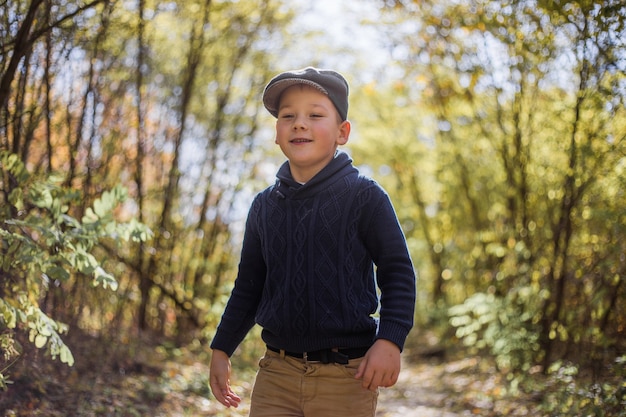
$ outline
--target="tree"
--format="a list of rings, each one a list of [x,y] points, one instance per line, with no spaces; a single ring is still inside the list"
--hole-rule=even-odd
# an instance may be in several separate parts
[[[557,359],[570,359],[586,364],[611,363],[623,339],[624,324],[623,251],[623,214],[623,170],[625,146],[624,77],[626,70],[624,35],[625,10],[613,1],[600,6],[589,2],[386,2],[397,29],[389,45],[401,58],[396,70],[403,72],[398,83],[376,87],[390,92],[388,96],[365,99],[376,109],[374,123],[381,123],[376,140],[386,149],[397,190],[397,199],[406,203],[421,226],[411,229],[407,237],[417,240],[417,258],[431,260],[421,275],[428,287],[431,305],[464,306],[450,310],[458,333],[468,344],[510,354],[501,364],[523,363],[518,372],[538,363],[545,369]],[[365,142],[359,150],[376,162],[383,151]],[[393,141],[380,141],[391,129]],[[480,306],[489,301],[488,316]],[[528,334],[521,341],[513,335]],[[377,115],[398,114],[392,118]]]
[[[80,268],[68,272],[68,279],[51,279],[55,285],[24,286],[35,304],[55,320],[107,337],[127,340],[139,330],[169,337],[180,336],[181,343],[209,331],[223,294],[232,282],[236,238],[232,226],[241,220],[241,205],[260,185],[254,171],[263,158],[253,151],[262,137],[259,133],[258,95],[269,75],[270,52],[282,47],[275,35],[291,14],[278,1],[228,2],[194,1],[162,3],[148,0],[132,3],[101,1],[85,2],[11,2],[3,18],[0,90],[0,150],[7,154],[0,190],[5,202],[13,202],[3,207],[3,251],[19,239],[13,221],[32,221],[41,210],[38,195],[30,196],[24,212],[13,204],[18,189],[30,190],[31,184],[46,184],[61,215],[55,214],[49,222],[65,234],[70,227],[82,232],[82,222],[103,200],[119,202],[115,218],[140,230],[143,223],[155,232],[153,240],[135,243],[106,238],[124,223],[103,224],[88,237],[90,267],[100,267],[116,277],[117,292],[104,295],[83,278]],[[25,186],[9,170],[20,163],[31,179]],[[28,266],[36,278],[38,264]]]

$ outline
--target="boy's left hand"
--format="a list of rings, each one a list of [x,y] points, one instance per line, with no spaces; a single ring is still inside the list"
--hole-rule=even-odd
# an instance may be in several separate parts
[[[378,339],[367,352],[356,373],[355,378],[362,379],[362,386],[368,390],[375,391],[380,387],[391,387],[397,382],[401,366],[400,355],[400,348],[392,342],[384,339]]]

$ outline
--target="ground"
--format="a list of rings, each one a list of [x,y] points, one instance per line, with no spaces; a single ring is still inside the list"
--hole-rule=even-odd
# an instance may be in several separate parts
[[[48,417],[85,416],[144,416],[165,417],[192,416],[196,417],[213,416],[230,417],[247,415],[249,393],[254,376],[254,369],[237,369],[233,388],[245,399],[239,409],[226,409],[213,399],[208,388],[208,357],[191,349],[166,348],[159,344],[154,347],[132,347],[109,344],[101,340],[85,338],[75,349],[76,363],[71,369],[36,353],[29,363],[24,363],[9,370],[14,381],[7,392],[0,393],[0,416],[44,416]],[[450,417],[473,416],[539,416],[532,402],[525,403],[518,398],[513,403],[500,394],[504,385],[492,368],[478,357],[426,358],[407,352],[399,381],[393,388],[381,389],[377,417]]]

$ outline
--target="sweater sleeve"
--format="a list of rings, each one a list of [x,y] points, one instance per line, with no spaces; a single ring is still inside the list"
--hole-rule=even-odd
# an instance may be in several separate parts
[[[211,349],[219,349],[231,356],[237,347],[243,340],[255,323],[255,316],[262,293],[266,274],[266,266],[262,254],[259,235],[256,223],[257,213],[259,209],[259,200],[257,196],[251,207],[246,223],[240,261],[236,280],[228,302],[211,344]]]
[[[365,241],[376,267],[376,278],[380,293],[380,320],[377,338],[389,340],[396,344],[402,351],[407,336],[413,325],[416,294],[416,276],[406,243],[405,237],[392,204],[386,192],[379,186],[375,184],[372,191],[372,208],[371,217],[364,222],[366,229]]]

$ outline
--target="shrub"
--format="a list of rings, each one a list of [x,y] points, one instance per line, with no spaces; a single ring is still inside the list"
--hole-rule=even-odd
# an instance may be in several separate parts
[[[454,306],[449,309],[450,323],[456,330],[456,335],[471,352],[487,354],[494,358],[499,371],[506,375],[511,384],[511,391],[517,391],[519,384],[526,381],[530,370],[541,356],[539,337],[537,294],[533,288],[524,286],[510,291],[506,297],[499,297],[494,294],[486,293],[477,293],[471,296],[462,304]]]
[[[19,353],[20,348],[14,337],[16,331],[28,333],[28,340],[38,348],[44,348],[51,357],[72,366],[74,360],[70,349],[64,344],[61,335],[69,330],[67,325],[55,320],[39,308],[39,301],[51,283],[67,281],[73,274],[80,279],[90,279],[95,287],[100,286],[106,289],[115,290],[118,284],[115,278],[105,270],[92,253],[93,248],[104,238],[139,241],[148,239],[151,234],[148,228],[134,220],[124,223],[117,222],[113,215],[114,209],[127,198],[127,191],[119,186],[105,192],[86,210],[80,220],[70,215],[72,205],[80,202],[79,195],[76,191],[60,186],[60,179],[52,175],[40,180],[29,174],[20,159],[15,155],[3,151],[0,155],[0,186],[4,199],[0,207],[0,346],[3,354],[0,364],[0,389],[6,389],[9,382],[6,372]]]
[[[558,362],[554,363],[548,370],[550,389],[544,399],[542,408],[551,415],[567,416],[620,417],[626,416],[626,356],[617,358],[611,371],[612,377],[602,382],[589,382],[579,376],[578,367],[572,363]]]

